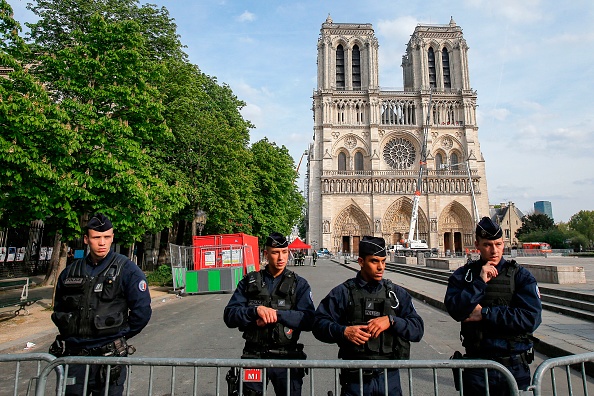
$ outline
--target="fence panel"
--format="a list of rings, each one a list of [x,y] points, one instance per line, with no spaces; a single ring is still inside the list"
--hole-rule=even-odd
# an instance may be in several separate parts
[[[541,363],[535,371],[533,377],[532,384],[530,388],[535,396],[548,395],[564,395],[572,396],[594,394],[594,384],[591,378],[587,376],[586,364],[592,364],[594,361],[594,352],[581,354],[548,359]],[[544,389],[549,379],[551,382],[551,389]],[[559,374],[564,380],[557,380]]]
[[[254,373],[245,369],[261,368],[260,378],[266,378],[265,370],[272,368],[286,368],[290,376],[289,368],[308,369],[308,375],[304,378],[303,395],[326,395],[330,390],[336,395],[340,395],[339,377],[340,369],[359,369],[359,378],[363,378],[363,369],[400,369],[403,393],[411,395],[454,395],[463,393],[454,390],[452,374],[452,368],[482,368],[488,378],[488,369],[499,371],[508,382],[511,395],[519,395],[515,380],[509,371],[499,363],[487,360],[434,360],[380,361],[310,360],[259,360],[225,359],[154,358],[124,357],[120,358],[108,357],[63,357],[50,362],[41,372],[36,391],[37,396],[53,394],[54,390],[48,383],[47,379],[52,370],[63,364],[66,378],[70,366],[76,364],[89,365],[124,365],[128,367],[125,395],[158,395],[167,394],[173,396],[177,394],[190,395],[227,395],[226,375],[232,367],[239,368],[239,390],[241,395],[244,383],[244,373]],[[263,395],[274,393],[271,386]]]
[[[25,354],[8,354],[0,355],[0,390],[2,395],[33,395],[37,380],[43,368],[46,368],[46,364],[56,359],[54,356],[46,353],[27,353]],[[55,366],[56,380],[47,380],[51,371],[44,375],[44,381],[55,390],[61,390],[55,387],[63,382],[63,372],[61,366]]]

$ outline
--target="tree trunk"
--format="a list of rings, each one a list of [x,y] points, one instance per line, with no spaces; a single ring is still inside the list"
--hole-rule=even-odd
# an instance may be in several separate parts
[[[41,285],[44,286],[54,285],[57,278],[59,274],[64,267],[60,268],[61,242],[61,233],[56,233],[54,240],[53,251],[45,278]]]
[[[52,297],[52,307],[54,306],[56,287],[58,283],[58,278],[61,272],[65,269],[67,260],[68,246],[69,245],[65,242],[60,243],[59,256],[58,265],[58,269],[53,280],[53,285],[54,285]]]

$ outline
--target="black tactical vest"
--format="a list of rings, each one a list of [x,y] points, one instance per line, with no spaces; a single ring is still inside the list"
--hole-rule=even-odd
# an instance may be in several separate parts
[[[63,282],[60,295],[56,297],[56,306],[60,306],[60,311],[55,311],[52,315],[52,319],[63,337],[75,337],[85,339],[93,339],[117,334],[128,325],[128,305],[122,289],[121,270],[128,259],[124,256],[113,252],[112,257],[104,270],[97,277],[89,276],[86,272],[86,258],[74,261],[69,267],[67,275]]]
[[[530,334],[520,334],[507,331],[504,333],[483,321],[476,322],[461,322],[461,329],[462,344],[467,350],[474,351],[482,349],[482,341],[489,339],[503,339],[508,340],[508,349],[513,350],[513,342],[528,342]],[[509,306],[515,291],[515,277],[520,267],[514,259],[506,262],[497,277],[491,279],[487,284],[485,295],[479,304],[483,307]],[[479,277],[482,266],[480,262],[475,261],[464,266],[466,275],[470,269],[473,279]]]
[[[395,315],[399,310],[399,302],[393,290],[393,284],[389,279],[384,279],[381,288],[375,293],[371,293],[364,289],[359,287],[354,279],[350,279],[343,283],[349,291],[349,300],[347,308],[347,326],[366,324],[369,320],[386,315]],[[390,330],[381,332],[379,337],[371,339],[363,345],[358,345],[348,342],[340,347],[338,357],[342,359],[361,360],[392,359],[405,360],[410,358],[410,342],[394,335]]]
[[[296,304],[295,288],[297,283],[296,276],[292,271],[286,269],[280,282],[271,295],[264,281],[263,270],[258,271],[253,271],[246,275],[247,281],[246,291],[248,302],[248,306],[257,306],[261,305],[278,310],[291,310]],[[300,331],[286,327],[282,324],[277,322],[263,327],[259,326],[250,326],[243,332],[243,337],[246,341],[246,348],[252,352],[256,353],[265,352],[273,350],[278,351],[290,351],[295,349],[300,335]]]

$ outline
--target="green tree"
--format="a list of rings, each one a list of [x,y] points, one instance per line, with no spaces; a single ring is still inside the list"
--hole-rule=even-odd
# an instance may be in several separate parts
[[[86,191],[84,195],[72,195],[63,203],[74,209],[81,216],[86,213],[100,210],[112,218],[118,233],[118,239],[126,245],[138,240],[146,231],[158,231],[169,223],[172,215],[185,203],[182,185],[168,183],[167,165],[159,162],[159,148],[172,136],[163,119],[159,92],[153,84],[160,72],[158,63],[148,62],[144,54],[144,40],[137,23],[129,20],[109,21],[96,13],[89,20],[85,30],[74,29],[71,33],[76,46],[67,46],[50,53],[40,55],[36,74],[49,88],[69,117],[69,124],[77,133],[81,148],[70,155],[76,160],[70,176]],[[64,219],[57,213],[52,216],[66,240],[80,233],[78,219]]]
[[[288,235],[297,224],[300,218],[305,201],[297,186],[296,181],[298,177],[293,159],[285,146],[278,147],[275,143],[265,138],[253,144],[251,148],[252,158],[250,169],[253,176],[256,192],[252,206],[250,211],[253,217],[253,234],[257,236],[262,240],[273,231]]]
[[[522,219],[522,226],[517,230],[515,234],[518,239],[525,241],[521,236],[540,230],[547,230],[556,228],[553,219],[544,214],[540,213],[535,213],[524,216]]]
[[[568,222],[568,226],[572,229],[578,232],[584,236],[588,242],[588,246],[592,246],[594,238],[594,211],[583,210],[573,215]]]
[[[54,104],[42,83],[35,79],[23,66],[23,60],[29,51],[23,39],[18,34],[20,26],[12,17],[12,10],[6,1],[2,0],[0,4],[0,35],[2,36],[0,52],[0,64],[13,69],[7,78],[0,78],[0,179],[2,190],[0,197],[1,222],[5,226],[29,225],[32,220],[46,218],[56,210],[60,210],[65,218],[77,218],[68,205],[62,206],[62,200],[68,193],[82,194],[83,192],[70,177],[69,170],[74,162],[71,155],[80,145],[76,133],[67,126],[67,114]]]
[[[164,115],[175,136],[175,140],[170,140],[166,150],[170,163],[183,172],[183,182],[187,189],[188,204],[180,213],[180,218],[190,221],[198,208],[205,210],[208,214],[208,220],[204,232],[208,233],[251,232],[251,221],[247,211],[254,192],[252,180],[247,165],[251,155],[248,149],[250,123],[242,118],[240,110],[246,104],[239,100],[227,85],[219,85],[215,78],[205,75],[197,67],[182,60],[173,60],[168,63],[166,79],[163,89],[166,95]]]
[[[78,45],[72,32],[79,31],[85,34],[90,31],[91,27],[88,23],[93,15],[98,15],[109,21],[117,21],[134,20],[139,24],[140,32],[146,42],[145,53],[149,59],[160,60],[172,58],[186,59],[179,36],[176,31],[177,27],[165,7],[158,8],[152,4],[140,5],[139,0],[38,0],[34,3],[29,3],[27,7],[40,19],[36,23],[25,24],[30,28],[30,37],[37,49],[41,51],[56,52],[64,47]]]
[[[526,234],[522,235],[520,240],[523,242],[544,242],[549,243],[552,249],[562,249],[570,247],[564,242],[568,239],[568,235],[562,231],[556,228],[552,228],[548,229],[537,229]]]

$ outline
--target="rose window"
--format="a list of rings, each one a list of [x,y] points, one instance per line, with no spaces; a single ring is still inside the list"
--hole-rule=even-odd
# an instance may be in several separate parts
[[[402,138],[396,138],[389,141],[385,147],[383,153],[384,160],[394,169],[410,169],[414,162],[416,155],[414,147],[412,143],[406,139]]]

